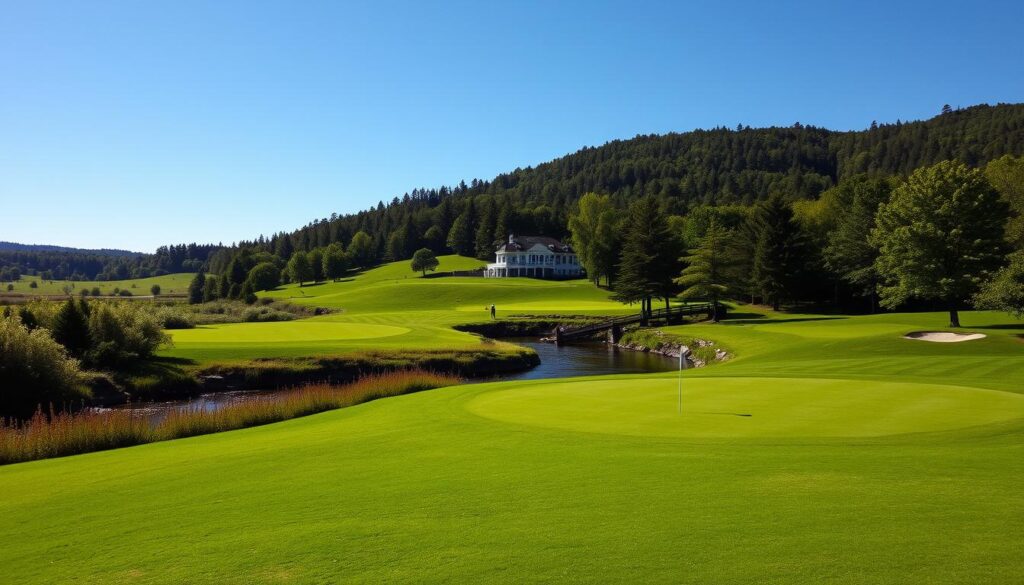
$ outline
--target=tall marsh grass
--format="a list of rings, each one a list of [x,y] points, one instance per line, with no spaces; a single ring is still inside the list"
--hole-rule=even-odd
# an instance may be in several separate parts
[[[367,376],[347,385],[314,384],[265,395],[256,394],[213,411],[186,408],[172,411],[154,426],[144,413],[129,410],[85,411],[78,413],[38,412],[28,422],[0,421],[0,465],[31,460],[63,456],[251,427],[350,406],[381,398],[411,393],[460,383],[459,377],[416,370],[403,370]]]

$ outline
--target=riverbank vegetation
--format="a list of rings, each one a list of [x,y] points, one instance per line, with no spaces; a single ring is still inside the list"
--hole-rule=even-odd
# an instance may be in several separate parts
[[[307,385],[266,395],[256,394],[218,409],[184,408],[170,412],[154,425],[144,413],[131,410],[93,410],[75,413],[38,411],[29,421],[0,420],[0,465],[24,461],[71,455],[251,427],[346,407],[377,399],[457,384],[459,377],[414,370],[405,370],[365,376],[342,387],[326,384]]]

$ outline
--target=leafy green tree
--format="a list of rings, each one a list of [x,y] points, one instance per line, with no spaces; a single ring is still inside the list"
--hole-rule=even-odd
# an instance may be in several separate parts
[[[309,263],[309,259],[306,253],[294,252],[287,266],[291,281],[297,283],[302,287],[304,283],[312,278],[312,269]]]
[[[151,294],[155,297],[160,295],[161,293],[161,288],[159,284],[155,284],[153,285],[152,285],[150,290]]]
[[[756,238],[753,258],[751,280],[758,293],[778,311],[782,298],[792,295],[805,267],[805,245],[799,225],[794,220],[793,211],[781,196],[774,196],[759,204],[752,217]]]
[[[38,408],[45,408],[50,404],[57,405],[85,398],[89,395],[80,370],[78,361],[69,357],[66,348],[54,340],[46,328],[29,328],[15,316],[0,317],[0,417],[28,418]]]
[[[388,239],[388,248],[387,257],[392,261],[399,261],[406,258],[407,232],[403,227],[391,233]]]
[[[428,248],[423,248],[416,251],[413,256],[411,264],[412,271],[421,271],[424,277],[427,271],[433,271],[438,267],[439,263],[433,251]]]
[[[270,262],[261,262],[251,269],[246,279],[246,285],[250,291],[255,292],[271,290],[279,286],[279,277],[280,271],[274,263]]]
[[[323,272],[323,254],[322,250],[318,248],[310,251],[307,253],[308,261],[311,271],[311,277],[315,282],[319,282],[325,280],[325,276]]]
[[[323,271],[325,278],[336,281],[344,276],[348,268],[348,257],[340,243],[335,242],[326,249],[323,255]]]
[[[54,339],[68,350],[70,354],[76,357],[83,357],[90,349],[92,342],[90,335],[87,310],[88,306],[84,300],[80,304],[72,299],[68,299],[61,307],[54,316],[52,324],[52,334]]]
[[[1006,225],[1006,240],[1017,250],[1024,250],[1024,157],[1015,157],[1007,155],[990,162],[985,169],[986,177],[1010,208],[1011,215]]]
[[[189,304],[199,304],[203,302],[204,294],[204,289],[206,285],[206,272],[201,268],[194,276],[190,283],[188,291],[188,300]]]
[[[364,231],[359,231],[353,237],[348,248],[349,255],[351,256],[353,263],[361,269],[365,269],[374,265],[377,260],[375,245],[370,235]]]
[[[647,196],[635,201],[628,210],[618,276],[616,281],[614,298],[629,304],[640,302],[644,313],[652,312],[652,298],[664,298],[667,308],[675,291],[674,275],[678,274],[678,242],[654,199]]]
[[[428,229],[424,235],[424,244],[437,254],[441,254],[445,252],[445,235],[442,229],[438,225],[433,225]]]
[[[993,279],[983,284],[980,290],[974,297],[974,304],[976,308],[1002,311],[1013,315],[1019,319],[1024,315],[1024,252],[1017,252],[1009,256],[1009,264],[996,273]]]
[[[1004,225],[1008,215],[1007,205],[980,171],[955,161],[946,161],[916,171],[901,185],[894,190],[890,201],[879,208],[870,241],[880,249],[876,267],[883,281],[880,291],[882,307],[896,307],[911,298],[939,300],[949,309],[950,327],[960,327],[958,309],[978,290],[979,284],[991,276],[1004,262]]]
[[[220,275],[218,279],[218,298],[222,299],[226,299],[230,298],[230,290],[231,284],[228,279],[225,275]]]
[[[869,298],[872,312],[875,310],[876,291],[879,279],[875,266],[878,254],[878,249],[869,242],[870,233],[875,227],[875,219],[879,206],[888,201],[892,190],[892,183],[888,179],[859,175],[840,183],[835,190],[841,193],[838,199],[843,210],[836,218],[834,227],[827,236],[827,244],[822,254],[828,268],[852,286],[856,294]]]
[[[475,243],[471,229],[470,223],[471,219],[470,213],[468,211],[459,215],[454,221],[448,235],[447,246],[453,250],[456,254],[464,256],[473,256],[475,251]]]
[[[690,251],[689,255],[681,259],[687,265],[675,282],[684,288],[680,295],[687,299],[706,299],[712,303],[712,321],[719,322],[719,302],[728,290],[729,257],[727,247],[730,233],[713,218],[698,247]]]
[[[599,284],[600,277],[604,276],[610,286],[615,267],[619,243],[616,213],[609,196],[587,193],[578,201],[576,213],[570,216],[568,225],[572,242],[581,264],[595,284]]]

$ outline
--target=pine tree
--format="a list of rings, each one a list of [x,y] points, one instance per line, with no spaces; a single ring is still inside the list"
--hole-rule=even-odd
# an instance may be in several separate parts
[[[843,206],[842,213],[838,214],[835,226],[828,235],[828,242],[823,252],[827,268],[853,286],[856,293],[869,299],[874,313],[878,276],[874,265],[878,254],[876,248],[868,242],[871,231],[875,226],[875,216],[880,205],[888,201],[891,191],[891,182],[885,179],[860,175],[844,181],[836,189],[841,192],[836,196]]]
[[[204,300],[204,290],[207,284],[206,281],[206,273],[204,269],[200,268],[191,281],[188,290],[188,300],[189,304],[201,304]]]
[[[678,272],[678,241],[658,208],[657,202],[649,195],[637,200],[630,206],[626,220],[622,251],[619,264],[619,274],[616,281],[614,299],[627,303],[641,302],[643,313],[651,313],[653,298],[663,298],[667,308],[675,288],[673,278]]]
[[[493,259],[495,252],[495,243],[493,238],[496,230],[496,212],[492,203],[489,203],[484,206],[475,236],[475,249],[476,257],[483,260],[488,260]]]
[[[91,346],[91,339],[87,315],[76,301],[69,299],[63,304],[54,317],[52,331],[53,338],[67,349],[70,354],[76,357],[82,357],[88,352]],[[82,305],[88,307],[86,303],[82,300]]]
[[[684,288],[680,296],[687,299],[706,299],[712,303],[712,321],[719,322],[719,301],[726,294],[728,287],[729,258],[727,249],[730,233],[713,218],[698,247],[690,251],[689,255],[680,259],[688,265],[674,282]]]
[[[753,258],[751,280],[756,289],[775,310],[779,310],[782,299],[795,293],[795,285],[805,269],[805,248],[803,235],[793,218],[793,211],[781,196],[775,195],[759,205],[753,216],[757,235]]]

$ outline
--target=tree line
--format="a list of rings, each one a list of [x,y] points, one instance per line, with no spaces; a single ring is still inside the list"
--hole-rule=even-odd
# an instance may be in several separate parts
[[[918,169],[908,177],[857,174],[844,179],[817,199],[790,201],[778,194],[751,206],[703,206],[682,217],[669,214],[652,195],[635,200],[625,210],[617,209],[608,195],[588,194],[581,198],[568,224],[582,264],[595,283],[604,278],[620,302],[640,303],[642,311],[651,311],[654,299],[668,303],[677,296],[715,302],[727,296],[780,308],[783,304],[812,303],[874,311],[880,306],[891,309],[913,307],[947,309],[952,327],[959,327],[959,311],[972,306],[1024,314],[1024,157],[1003,156],[978,170],[958,161],[946,161]]]

